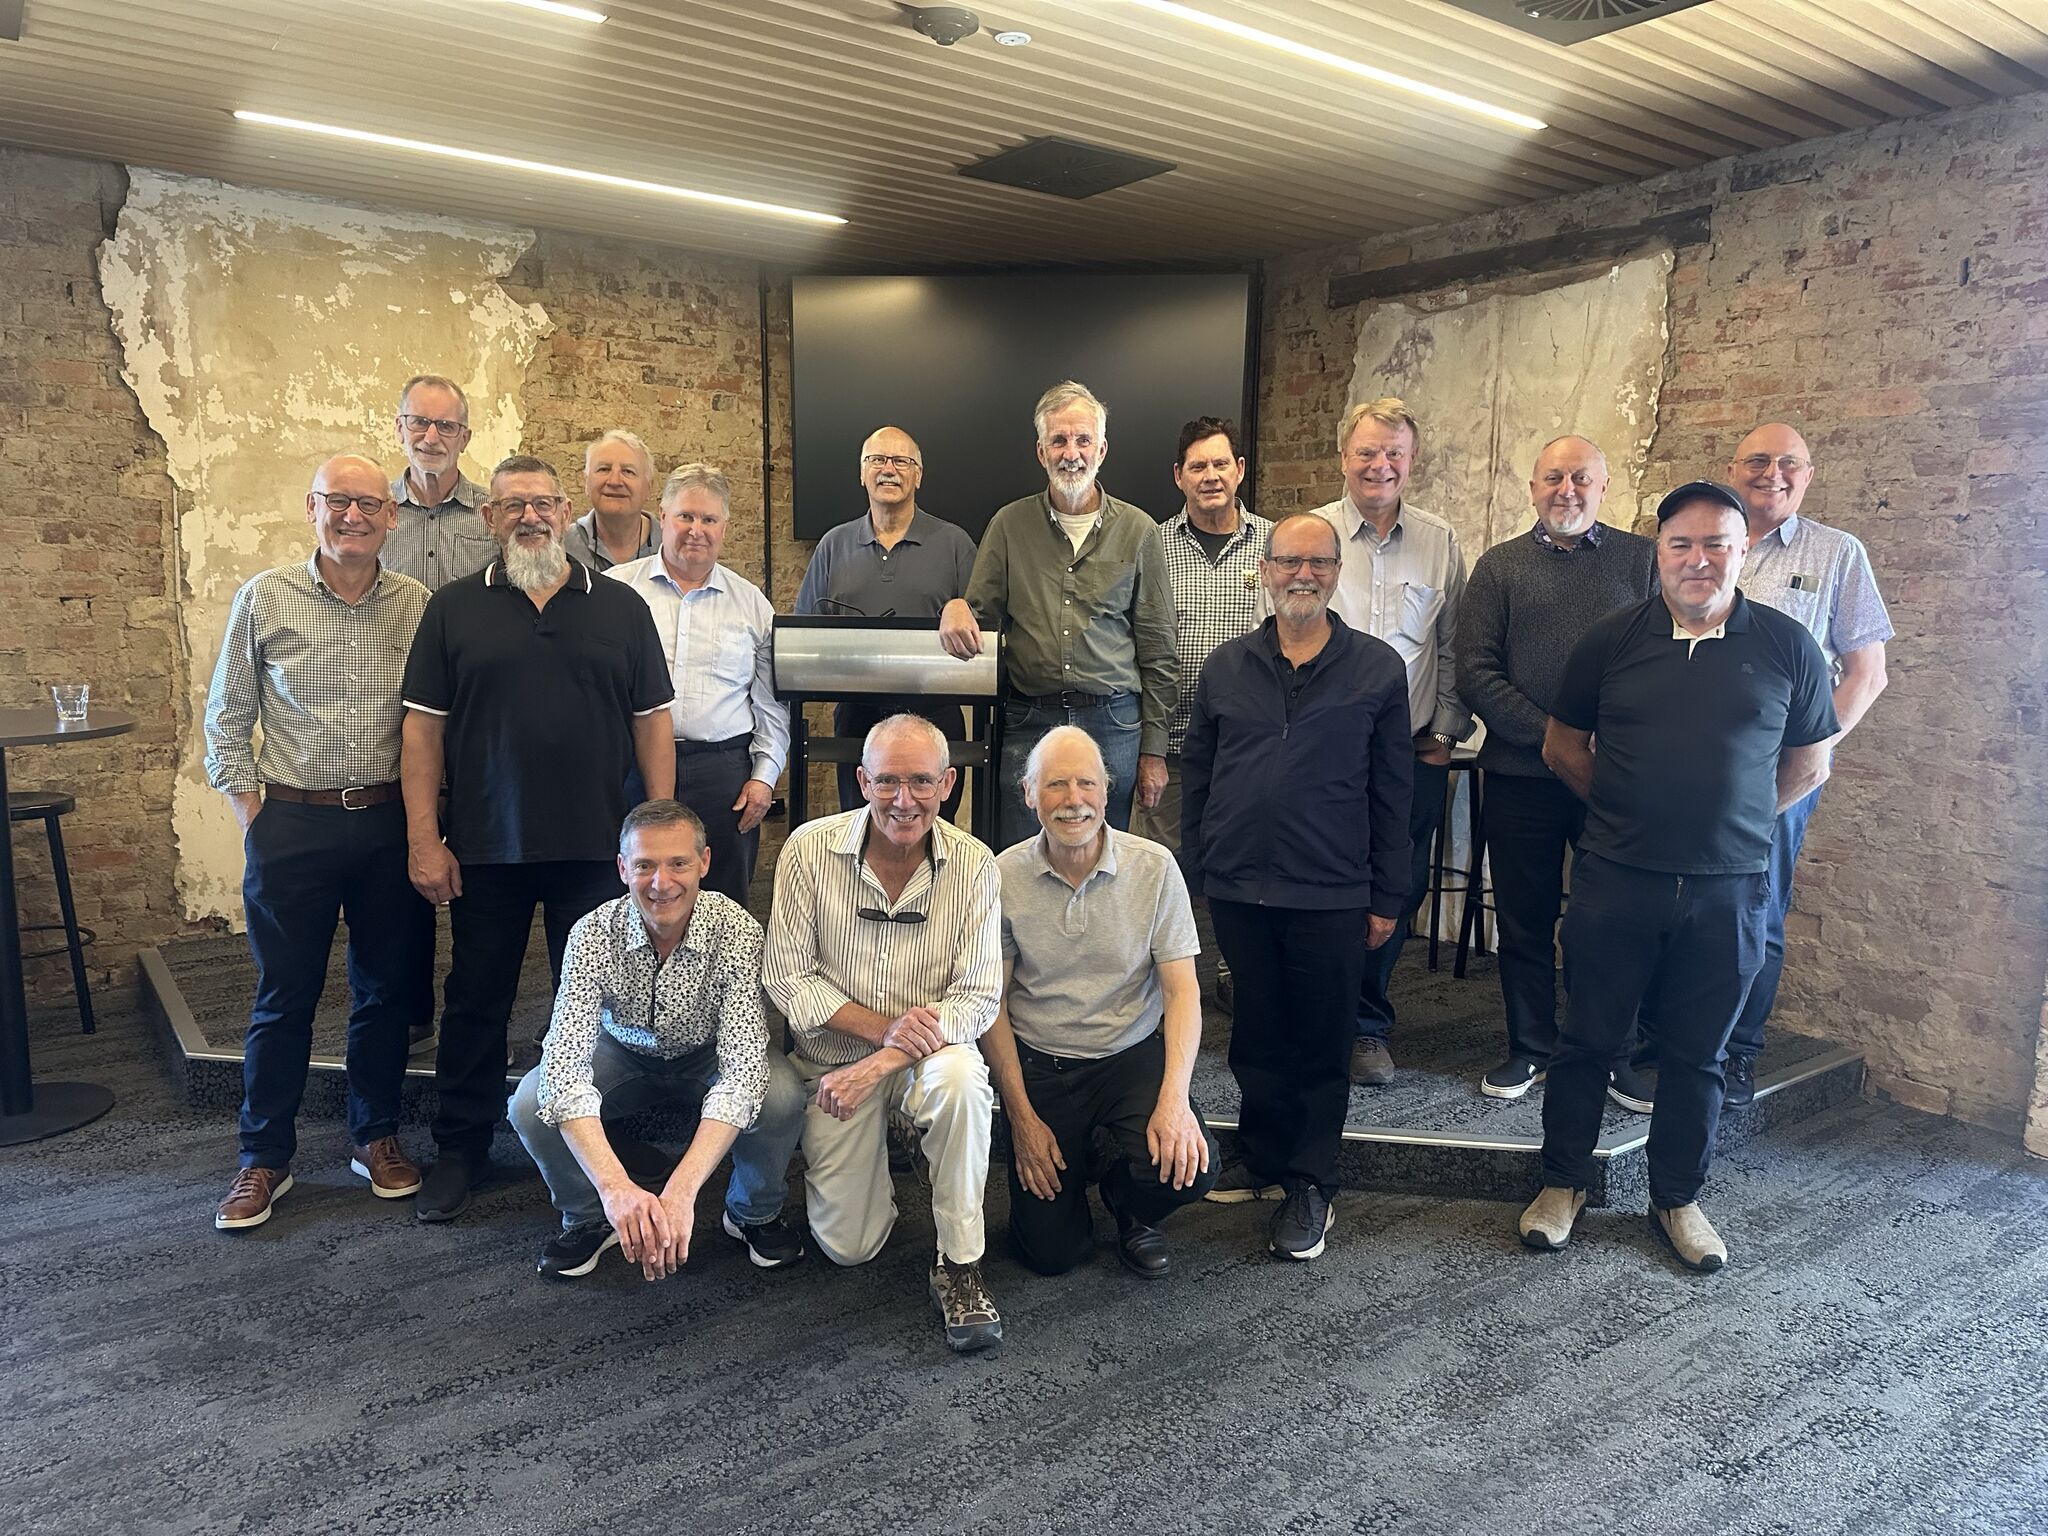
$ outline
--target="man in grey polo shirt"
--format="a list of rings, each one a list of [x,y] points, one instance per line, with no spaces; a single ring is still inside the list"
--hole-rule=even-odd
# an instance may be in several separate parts
[[[480,512],[487,491],[462,473],[459,460],[471,437],[466,397],[458,384],[443,376],[422,373],[408,380],[402,390],[396,421],[398,439],[409,467],[391,483],[390,494],[397,506],[397,526],[388,539],[384,555],[385,566],[419,580],[432,591],[483,568],[499,555],[499,546]]]
[[[1839,740],[1853,729],[1887,684],[1886,643],[1894,634],[1863,543],[1854,536],[1799,514],[1816,468],[1804,437],[1788,425],[1773,423],[1757,427],[1738,444],[1729,466],[1729,479],[1747,507],[1750,547],[1738,582],[1745,596],[1798,620],[1819,644],[1830,668]],[[1725,1104],[1739,1108],[1754,1100],[1754,1060],[1763,1048],[1766,1021],[1773,1007],[1783,969],[1785,920],[1793,896],[1793,870],[1822,790],[1818,787],[1778,816],[1768,864],[1769,906],[1765,958],[1729,1039]]]
[[[1043,831],[997,856],[1002,885],[1003,1005],[981,1043],[1009,1119],[1011,1233],[1019,1259],[1040,1274],[1061,1274],[1085,1260],[1094,1247],[1086,1187],[1093,1178],[1117,1224],[1119,1253],[1127,1268],[1154,1279],[1169,1269],[1162,1223],[1175,1208],[1202,1198],[1214,1184],[1215,1147],[1187,1091],[1202,1026],[1194,959],[1199,947],[1185,880],[1165,847],[1106,825],[1108,782],[1100,750],[1084,730],[1056,726],[1034,745],[1023,788]],[[1090,1149],[1099,1128],[1116,1140],[1119,1154],[1098,1170]]]
[[[1441,820],[1452,748],[1471,732],[1472,716],[1455,690],[1454,641],[1466,579],[1465,559],[1449,523],[1404,501],[1403,491],[1419,455],[1419,424],[1400,398],[1387,397],[1350,407],[1337,434],[1346,494],[1316,511],[1336,527],[1342,546],[1342,572],[1328,609],[1351,627],[1391,645],[1405,664],[1416,761],[1409,827],[1411,849],[1406,911],[1390,939],[1371,954],[1362,983],[1350,1073],[1352,1082],[1378,1087],[1391,1081],[1394,1068],[1387,1044],[1395,1017],[1389,994],[1390,980],[1414,915],[1428,890],[1431,842]]]
[[[964,530],[925,511],[916,504],[924,470],[919,445],[899,427],[883,426],[863,441],[857,471],[868,501],[865,515],[830,529],[815,546],[795,603],[796,614],[937,619],[948,602],[966,593],[976,554],[975,542]],[[879,721],[897,713],[914,713],[931,720],[955,740],[963,734],[965,720],[957,706],[934,706],[914,697],[844,701],[835,706],[834,733],[842,738],[862,738]],[[863,802],[853,763],[837,768],[840,808],[853,809]],[[962,788],[957,778],[941,809],[942,818],[952,820]]]
[[[592,442],[586,451],[583,486],[588,509],[571,524],[563,540],[568,553],[597,572],[653,555],[659,547],[659,533],[654,519],[644,510],[654,489],[652,456],[642,438],[621,427],[614,427]]]
[[[1178,672],[1173,609],[1158,527],[1144,510],[1107,494],[1097,481],[1107,451],[1106,408],[1085,386],[1067,380],[1044,392],[1034,411],[1038,458],[1049,479],[1045,489],[999,508],[983,537],[966,597],[946,604],[939,634],[949,652],[964,659],[979,653],[982,628],[1003,630],[1011,692],[1005,703],[997,844],[1004,847],[1034,835],[1038,826],[1019,789],[1029,750],[1055,724],[1078,725],[1092,734],[1105,755],[1110,779],[1109,823],[1127,829],[1134,804],[1155,807],[1166,782],[1165,756]]]

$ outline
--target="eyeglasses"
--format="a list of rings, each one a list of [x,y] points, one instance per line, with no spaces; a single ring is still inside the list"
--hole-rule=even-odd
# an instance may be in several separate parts
[[[892,913],[876,908],[858,908],[855,914],[860,918],[869,921],[909,925],[922,924],[928,920],[926,913],[918,911],[905,911]]]
[[[1282,573],[1292,574],[1298,572],[1305,565],[1318,575],[1326,575],[1336,570],[1341,563],[1339,557],[1314,556],[1310,557],[1269,555],[1265,557],[1266,563]]]
[[[352,507],[366,516],[373,516],[381,512],[388,503],[388,497],[380,495],[364,495],[352,496],[340,493],[316,493],[331,513],[344,514]]]
[[[1758,454],[1745,457],[1736,462],[1740,468],[1751,473],[1760,473],[1774,466],[1783,474],[1791,476],[1811,467],[1813,461],[1790,454],[1777,456]]]
[[[864,467],[873,468],[887,467],[900,470],[919,465],[919,461],[914,457],[906,455],[870,453],[862,455],[861,462]]]
[[[414,435],[422,435],[430,428],[436,429],[444,437],[452,436],[458,432],[467,430],[467,422],[450,419],[428,417],[410,414],[399,414],[398,421],[403,428]]]
[[[566,507],[569,499],[560,495],[528,498],[518,497],[499,498],[492,503],[499,511],[517,517],[523,517],[529,508],[546,516]]]
[[[900,789],[907,788],[916,800],[930,800],[938,794],[942,779],[925,773],[905,777],[890,775],[871,776],[868,780],[870,788],[884,797],[893,799]]]

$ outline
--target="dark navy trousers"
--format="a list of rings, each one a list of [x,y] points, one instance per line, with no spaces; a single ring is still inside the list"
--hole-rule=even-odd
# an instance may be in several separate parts
[[[404,808],[398,800],[358,811],[268,800],[245,833],[244,903],[257,984],[245,1046],[245,1095],[239,1120],[240,1165],[286,1169],[296,1152],[295,1124],[310,1061],[313,1018],[323,989],[338,918],[345,916],[349,932],[347,960],[352,1003],[345,1051],[348,1129],[356,1146],[396,1133],[411,1026],[431,1020],[435,926],[433,909],[409,883]]]

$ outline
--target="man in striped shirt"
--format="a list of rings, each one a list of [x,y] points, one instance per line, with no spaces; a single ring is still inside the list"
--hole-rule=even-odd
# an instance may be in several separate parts
[[[802,1133],[809,1223],[820,1248],[837,1264],[863,1264],[880,1251],[897,1218],[887,1159],[886,1120],[895,1113],[915,1124],[929,1168],[937,1250],[929,1285],[951,1348],[966,1353],[1001,1341],[1001,1321],[981,1275],[993,1091],[977,1042],[996,1017],[1001,985],[999,878],[990,850],[937,815],[955,777],[944,732],[919,716],[895,715],[867,735],[859,780],[867,805],[796,829],[780,852],[762,979],[796,1036],[791,1060],[813,1095]]]
[[[410,1029],[432,1015],[433,912],[408,879],[406,826],[399,786],[402,669],[429,596],[422,584],[380,565],[380,553],[397,515],[379,466],[366,458],[339,455],[320,466],[305,504],[319,544],[313,558],[261,572],[235,594],[204,717],[209,783],[227,794],[245,837],[244,901],[257,985],[246,1039],[239,1170],[215,1215],[216,1228],[239,1231],[268,1221],[276,1199],[291,1190],[296,1120],[310,1058],[312,1026],[339,914],[347,914],[352,1007],[345,1051],[353,1168],[381,1199],[411,1197],[422,1181],[396,1135]]]

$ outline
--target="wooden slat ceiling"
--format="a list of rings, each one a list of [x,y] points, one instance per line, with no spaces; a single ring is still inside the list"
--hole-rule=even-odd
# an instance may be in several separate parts
[[[658,241],[819,271],[1079,262],[1180,266],[1249,260],[1454,218],[1830,133],[2048,87],[2048,0],[1715,0],[1566,49],[1433,0],[1199,0],[1199,9],[1544,119],[1548,129],[1526,132],[1116,0],[1010,0],[978,8],[985,32],[948,49],[917,35],[890,0],[581,0],[611,15],[598,27],[494,0],[28,0],[22,40],[0,43],[0,142],[400,207]],[[239,122],[238,107],[837,213],[851,222],[831,229]],[[1047,133],[1173,160],[1176,171],[1080,203],[958,177],[957,166]],[[1031,32],[1031,46],[1004,49],[988,33],[1000,27]]]

